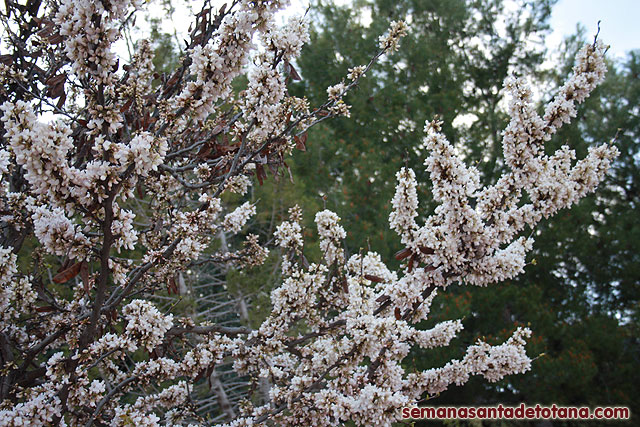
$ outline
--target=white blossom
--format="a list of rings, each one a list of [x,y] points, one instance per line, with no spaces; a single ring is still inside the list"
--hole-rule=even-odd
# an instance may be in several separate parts
[[[605,77],[604,45],[596,41],[579,52],[573,74],[540,116],[524,79],[506,79],[509,122],[502,139],[506,171],[494,185],[482,186],[478,169],[466,165],[435,121],[426,122],[424,146],[430,153],[424,163],[438,207],[429,215],[420,209],[415,171],[405,167],[399,171],[388,224],[400,236],[399,269],[390,269],[378,253],[352,250],[348,257],[339,215],[326,209],[315,214],[320,258],[309,260],[303,236],[302,211],[295,205],[270,235],[238,236],[256,211],[256,203],[246,202],[233,209],[252,184],[252,172],[262,184],[267,167],[274,176],[286,166],[285,159],[302,140],[308,127],[329,116],[351,116],[345,97],[372,64],[350,67],[345,79],[327,88],[327,102],[315,110],[308,100],[288,94],[289,79],[296,78],[295,61],[309,37],[307,21],[296,16],[280,27],[273,15],[289,2],[274,0],[239,0],[226,9],[201,11],[178,69],[165,76],[154,75],[152,43],[138,42],[130,62],[121,66],[112,46],[132,11],[143,6],[139,0],[64,0],[45,4],[34,35],[18,49],[49,64],[63,64],[41,94],[21,93],[2,104],[2,146],[0,152],[2,230],[20,232],[36,248],[29,253],[19,241],[0,248],[0,331],[13,359],[5,368],[32,380],[10,383],[10,398],[0,404],[0,426],[53,424],[178,425],[197,416],[190,413],[195,384],[200,377],[212,377],[224,362],[232,362],[235,373],[269,385],[260,404],[249,396],[228,426],[275,425],[391,425],[400,417],[398,410],[479,375],[491,382],[529,370],[532,364],[524,348],[531,331],[519,327],[505,343],[492,346],[481,340],[468,347],[463,357],[436,368],[408,373],[405,360],[413,347],[431,348],[448,345],[464,325],[462,320],[446,320],[422,330],[434,299],[454,282],[485,286],[521,275],[534,239],[522,237],[523,232],[594,191],[618,154],[615,146],[593,146],[581,160],[568,145],[548,155],[543,144],[576,115],[576,108]],[[270,276],[282,279],[270,292],[270,305],[264,321],[253,328],[213,322],[185,289],[199,289],[202,271],[220,269],[225,275],[235,268],[244,274],[267,260],[270,244],[281,247]],[[397,20],[379,40],[379,55],[396,51],[408,25]],[[2,87],[25,86],[32,74],[20,69],[18,60],[13,66],[0,65]],[[41,113],[44,104],[52,108],[56,117],[46,123]],[[24,184],[15,189],[4,178],[10,173]],[[247,77],[244,91],[233,90],[239,76]]]
[[[255,215],[256,211],[255,206],[249,202],[247,202],[242,205],[238,207],[232,212],[226,215],[222,223],[225,230],[234,233],[238,233],[244,226],[248,220],[251,216]]]
[[[237,176],[230,178],[227,182],[225,189],[232,193],[236,193],[240,195],[245,195],[252,183],[250,179],[245,175],[237,175]]]
[[[388,33],[384,36],[380,36],[379,41],[379,48],[387,50],[396,51],[398,48],[400,38],[407,34],[408,28],[405,22],[401,21],[393,21],[390,25],[390,29]]]
[[[344,252],[341,246],[341,242],[346,236],[346,231],[338,223],[340,219],[335,213],[327,210],[316,213],[315,219],[318,229],[318,233],[320,237],[320,248],[328,265],[335,263],[344,263]]]
[[[165,332],[171,328],[172,324],[173,315],[170,314],[166,316],[162,315],[150,302],[138,299],[134,300],[123,308],[123,315],[127,320],[126,333],[135,339],[140,344],[146,347],[149,352],[162,342]]]

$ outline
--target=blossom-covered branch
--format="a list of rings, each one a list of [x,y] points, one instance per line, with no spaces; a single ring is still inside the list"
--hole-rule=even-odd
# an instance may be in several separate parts
[[[480,374],[490,382],[530,369],[524,346],[529,329],[517,329],[503,345],[491,346],[481,341],[469,347],[462,358],[423,372],[406,373],[402,364],[412,346],[430,348],[447,345],[464,326],[454,319],[422,331],[415,325],[428,317],[432,299],[454,281],[483,286],[521,274],[532,240],[521,232],[594,190],[616,155],[615,147],[597,146],[581,161],[567,146],[548,157],[542,145],[575,114],[575,108],[604,77],[603,46],[598,42],[581,50],[572,76],[540,118],[532,105],[531,90],[515,78],[505,84],[511,95],[510,122],[503,139],[505,161],[511,169],[494,186],[481,187],[479,172],[458,158],[435,121],[425,125],[429,156],[425,163],[439,207],[421,224],[414,171],[401,169],[389,223],[404,244],[395,258],[407,261],[397,272],[389,269],[378,254],[369,252],[348,256],[341,245],[346,233],[335,213],[325,210],[315,214],[322,258],[310,264],[305,256],[301,211],[297,206],[269,238],[279,247],[282,283],[271,292],[271,312],[257,329],[213,323],[202,316],[174,309],[181,300],[187,271],[209,264],[234,265],[244,269],[265,263],[270,251],[256,234],[242,235],[260,206],[245,199],[250,186],[287,168],[285,160],[296,148],[306,149],[306,129],[327,118],[350,115],[345,96],[383,54],[395,51],[407,28],[403,21],[393,22],[370,63],[349,68],[346,79],[327,89],[327,102],[313,109],[307,100],[289,95],[287,84],[298,77],[294,63],[308,37],[305,19],[297,17],[278,27],[273,15],[287,2],[275,0],[238,0],[216,11],[206,6],[199,12],[180,65],[168,77],[154,74],[151,43],[141,40],[130,62],[121,66],[113,48],[121,27],[143,2],[126,0],[80,1],[64,0],[8,12],[4,21],[12,62],[2,61],[0,168],[0,312],[0,425],[156,425],[207,424],[191,403],[194,385],[207,378],[214,390],[219,368],[225,364],[262,387],[263,396],[232,407],[223,390],[215,391],[229,426],[256,425],[268,420],[284,425],[334,425],[351,419],[359,425],[389,425],[400,416],[398,409]],[[246,85],[237,91],[232,83],[246,75]],[[163,310],[157,301],[170,301]]]

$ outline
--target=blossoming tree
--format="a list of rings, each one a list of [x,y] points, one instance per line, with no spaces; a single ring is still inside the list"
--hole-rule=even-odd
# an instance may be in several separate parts
[[[205,263],[232,264],[244,269],[265,262],[268,245],[249,233],[240,247],[211,250],[213,236],[222,231],[239,236],[257,207],[247,202],[236,207],[222,201],[225,193],[245,193],[253,181],[287,169],[285,160],[296,147],[305,149],[306,130],[317,122],[350,112],[343,98],[382,54],[395,50],[406,26],[394,21],[370,64],[352,67],[344,80],[327,89],[327,102],[314,108],[287,93],[287,81],[300,78],[292,64],[307,38],[305,20],[296,17],[279,28],[273,14],[286,4],[276,0],[236,0],[216,11],[205,6],[197,16],[180,66],[169,76],[154,75],[150,43],[141,41],[131,63],[121,65],[111,47],[141,2],[137,0],[69,0],[42,2],[29,0],[25,6],[9,0],[3,18],[5,37],[0,68],[2,109],[0,153],[2,234],[0,242],[0,425],[115,425],[206,424],[190,402],[194,383],[211,376],[223,361],[232,359],[234,371],[267,384],[266,400],[249,395],[243,405],[227,410],[228,425],[335,425],[351,419],[358,425],[389,425],[400,416],[399,409],[479,374],[491,382],[530,369],[524,345],[530,330],[518,329],[503,345],[491,346],[481,341],[469,347],[463,358],[424,372],[405,372],[401,364],[413,345],[428,348],[447,345],[463,325],[459,320],[445,321],[426,331],[414,326],[428,317],[431,300],[454,282],[483,286],[519,275],[533,241],[524,231],[594,190],[617,153],[615,147],[601,144],[579,160],[568,146],[548,156],[543,144],[575,114],[575,108],[604,77],[604,46],[598,41],[584,47],[577,58],[574,73],[540,117],[533,105],[531,92],[523,80],[508,79],[510,123],[503,135],[504,159],[510,170],[494,186],[482,187],[477,169],[466,166],[440,131],[438,120],[426,123],[427,168],[439,206],[431,216],[420,215],[414,171],[401,169],[389,223],[403,241],[395,258],[406,261],[398,271],[390,271],[378,254],[364,251],[347,259],[340,243],[346,234],[335,213],[325,210],[315,215],[323,259],[310,264],[305,257],[300,208],[291,208],[289,220],[277,226],[273,241],[283,250],[282,283],[271,293],[272,311],[259,328],[229,327],[159,310],[150,299],[155,292],[176,293],[179,273]],[[243,91],[233,91],[232,81],[245,74],[248,82]]]

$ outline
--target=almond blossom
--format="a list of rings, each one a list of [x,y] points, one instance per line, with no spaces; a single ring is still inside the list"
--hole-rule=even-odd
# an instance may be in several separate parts
[[[296,16],[280,27],[274,15],[288,2],[275,0],[239,0],[217,10],[204,6],[198,14],[178,68],[163,78],[154,77],[150,42],[141,41],[129,62],[116,56],[112,45],[120,36],[120,29],[144,2],[123,0],[83,1],[61,0],[25,11],[37,29],[24,46],[12,46],[25,68],[0,67],[2,140],[0,144],[0,207],[3,233],[0,240],[0,425],[210,425],[193,403],[198,391],[208,386],[218,401],[221,425],[302,425],[331,426],[350,421],[358,425],[390,425],[401,417],[400,409],[480,375],[491,382],[530,370],[531,361],[524,348],[531,330],[518,327],[504,344],[492,346],[480,340],[467,348],[461,358],[422,372],[407,372],[403,366],[411,348],[447,346],[465,324],[454,318],[421,330],[434,299],[454,283],[486,286],[521,274],[534,241],[522,233],[595,190],[617,155],[616,147],[605,144],[592,148],[582,160],[567,146],[547,156],[543,144],[575,116],[576,108],[604,78],[604,45],[598,41],[579,51],[573,74],[541,116],[537,114],[528,85],[518,78],[507,79],[510,121],[503,138],[504,158],[509,170],[494,185],[482,186],[479,172],[458,158],[436,120],[425,123],[425,144],[430,153],[424,164],[438,206],[431,215],[420,209],[415,171],[400,169],[389,222],[402,241],[396,257],[403,265],[393,271],[376,252],[346,253],[342,243],[347,234],[337,214],[326,209],[314,215],[321,257],[307,260],[302,210],[296,205],[269,236],[253,233],[249,220],[262,206],[247,195],[249,187],[289,168],[284,161],[306,138],[307,129],[326,118],[351,115],[346,97],[381,56],[396,51],[408,25],[397,20],[379,40],[379,50],[368,63],[344,70],[346,78],[327,88],[327,101],[317,107],[288,93],[289,81],[298,78],[294,63],[309,35],[306,20]],[[247,275],[278,253],[281,281],[270,293],[270,306],[265,320],[254,328],[223,324],[191,311],[194,271],[235,268]],[[224,365],[252,385],[241,405],[231,401],[214,384]],[[236,92],[231,84],[237,76],[246,76],[247,88]],[[6,24],[5,29],[13,37],[21,25]],[[18,20],[18,9],[6,15]],[[43,112],[54,115],[45,122]]]

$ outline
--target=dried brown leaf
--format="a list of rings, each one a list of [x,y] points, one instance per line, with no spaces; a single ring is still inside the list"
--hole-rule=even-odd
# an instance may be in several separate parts
[[[408,247],[397,252],[396,253],[394,256],[396,260],[402,260],[412,255],[412,251]]]
[[[58,284],[65,283],[79,274],[81,267],[82,262],[77,262],[68,268],[59,273],[53,277],[53,281]]]

